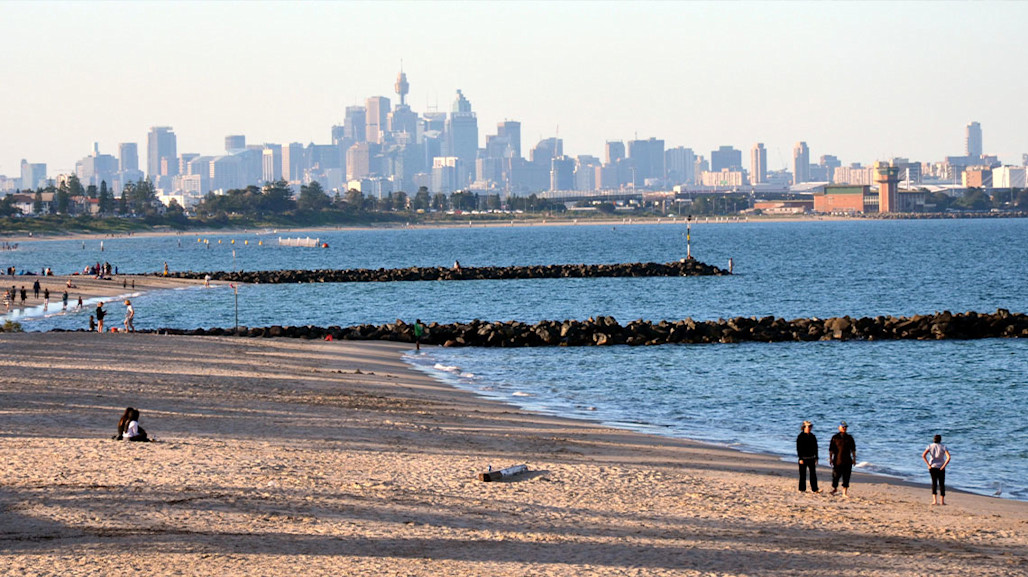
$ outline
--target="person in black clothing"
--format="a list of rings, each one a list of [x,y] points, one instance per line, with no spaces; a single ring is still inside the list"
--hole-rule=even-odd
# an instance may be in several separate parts
[[[796,446],[799,468],[799,492],[806,492],[806,482],[807,472],[809,469],[810,483],[810,488],[813,493],[819,493],[816,471],[816,466],[818,458],[818,446],[816,437],[812,432],[812,423],[809,421],[804,421],[801,427],[801,431],[796,440]]]
[[[103,303],[98,301],[95,314],[96,316],[97,328],[97,332],[102,334],[104,331],[104,317],[106,313],[102,307]]]
[[[854,438],[847,433],[848,427],[847,422],[841,421],[839,427],[839,432],[833,436],[830,442],[829,453],[830,463],[833,467],[832,482],[832,494],[836,493],[841,479],[844,496],[848,496],[848,490],[852,467],[856,460],[856,450]]]

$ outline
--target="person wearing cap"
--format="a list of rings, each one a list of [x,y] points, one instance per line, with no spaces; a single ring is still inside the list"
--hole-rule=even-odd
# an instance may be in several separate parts
[[[856,460],[856,448],[854,438],[848,434],[848,426],[846,421],[841,421],[838,428],[839,432],[832,436],[829,448],[829,455],[830,463],[833,468],[831,494],[835,494],[841,480],[844,496],[848,496],[848,490],[852,467]]]
[[[134,326],[133,322],[134,316],[134,309],[132,305],[130,300],[126,299],[124,303],[126,307],[126,315],[124,321],[125,330],[128,332],[134,332]]]
[[[812,423],[809,421],[804,421],[801,426],[801,431],[796,440],[796,447],[799,469],[799,492],[806,492],[806,482],[807,472],[809,469],[810,483],[810,488],[813,493],[819,493],[816,471],[816,466],[818,458],[818,448],[816,436],[812,432]]]

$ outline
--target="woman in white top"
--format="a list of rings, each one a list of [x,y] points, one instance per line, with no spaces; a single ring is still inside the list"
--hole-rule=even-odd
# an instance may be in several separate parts
[[[932,505],[945,505],[945,470],[951,458],[950,452],[946,446],[941,443],[942,440],[941,435],[936,434],[933,439],[933,443],[928,446],[922,454],[922,458],[928,466],[932,481]]]

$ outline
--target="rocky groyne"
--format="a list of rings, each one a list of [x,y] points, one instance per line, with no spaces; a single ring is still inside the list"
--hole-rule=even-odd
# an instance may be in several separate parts
[[[645,345],[755,342],[921,340],[1004,338],[1028,338],[1028,315],[1000,309],[993,313],[938,313],[908,317],[885,316],[853,318],[848,317],[783,319],[770,316],[761,318],[741,317],[704,321],[685,320],[656,322],[637,320],[621,326],[614,318],[602,316],[585,320],[543,321],[533,324],[514,321],[498,322],[474,321],[467,323],[440,324],[434,323],[427,326],[421,343],[448,346],[500,347]],[[342,327],[292,326],[240,327],[238,336],[347,340],[414,341],[413,325],[399,320],[391,324]],[[234,328],[221,328],[188,330],[168,328],[142,332],[181,335],[205,335],[220,336],[237,334]]]
[[[203,279],[208,273],[212,280],[256,284],[424,281],[493,280],[560,278],[639,277],[713,276],[728,275],[729,272],[693,259],[683,259],[677,262],[663,263],[567,264],[545,265],[466,267],[415,267],[388,269],[334,269],[304,270],[185,272],[175,272],[167,275],[174,278]],[[153,273],[160,277],[164,273]]]

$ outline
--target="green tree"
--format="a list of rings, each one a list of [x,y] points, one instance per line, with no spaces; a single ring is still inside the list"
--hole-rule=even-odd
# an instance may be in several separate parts
[[[67,184],[67,188],[69,195],[73,197],[82,196],[86,195],[85,189],[82,185],[79,179],[76,175],[71,175],[68,179]]]
[[[313,181],[308,185],[302,185],[297,202],[297,208],[302,211],[318,212],[328,208],[331,204],[331,200],[317,181]]]
[[[345,193],[343,201],[346,206],[346,209],[351,212],[361,212],[364,208],[364,196],[361,191],[354,189],[350,189]]]
[[[499,210],[502,205],[501,200],[499,194],[490,194],[485,197],[485,205],[487,210]]]
[[[98,195],[98,207],[100,215],[107,215],[112,214],[115,208],[115,200],[112,194],[108,189],[105,181],[102,181]]]
[[[449,203],[447,198],[445,194],[441,193],[436,193],[432,198],[431,208],[436,211],[443,212],[449,209]]]
[[[391,194],[391,200],[392,204],[391,209],[400,212],[407,211],[409,208],[409,201],[408,196],[404,191],[399,191]]]
[[[14,205],[14,195],[5,195],[0,201],[0,216],[5,217],[15,216],[21,214],[21,210]]]
[[[33,213],[38,215],[42,213],[44,209],[42,197],[42,189],[37,189],[35,193],[32,207]]]
[[[56,212],[63,215],[69,214],[70,198],[69,188],[64,183],[58,188],[55,196],[56,202]]]
[[[420,210],[429,210],[431,207],[431,197],[427,188],[423,186],[418,189],[411,203],[411,209],[415,211]]]
[[[596,205],[595,205],[598,212],[609,215],[616,213],[616,206],[611,202],[602,202]]]

